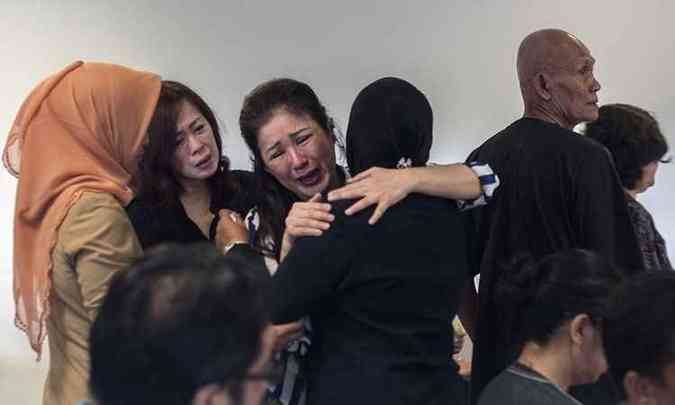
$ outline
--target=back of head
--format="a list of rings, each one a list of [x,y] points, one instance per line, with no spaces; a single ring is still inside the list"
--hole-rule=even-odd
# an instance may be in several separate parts
[[[619,273],[605,259],[590,251],[575,249],[551,254],[537,261],[532,260],[528,255],[515,258],[511,264],[504,269],[498,282],[496,301],[504,310],[504,316],[512,319],[515,324],[513,329],[518,331],[518,335],[510,339],[512,344],[520,345],[530,341],[542,345],[546,345],[562,324],[580,314],[586,314],[593,320],[601,320],[606,314],[611,291],[621,280]]]
[[[249,265],[238,259],[224,257],[210,245],[179,246],[168,245],[150,252],[132,268],[115,276],[90,334],[91,366],[90,386],[95,397],[103,405],[160,404],[190,404],[198,388],[210,384],[223,385],[235,399],[241,393],[241,381],[259,354],[261,335],[267,319],[263,303],[263,292]]]
[[[431,106],[422,92],[406,81],[396,78],[384,78],[371,83],[359,93],[351,108],[346,143],[346,155],[350,172],[354,175],[374,166],[389,168],[395,168],[399,162],[408,161],[413,166],[424,166],[427,162],[432,141],[433,117]]]
[[[668,271],[655,271],[641,274],[625,284],[614,296],[611,303],[611,310],[605,321],[603,339],[610,372],[617,383],[625,388],[624,379],[628,372],[632,371],[659,384],[664,383],[664,368],[675,361],[675,273]]]
[[[613,156],[616,168],[624,187],[630,190],[634,188],[642,175],[642,168],[648,164],[662,159],[668,151],[668,145],[655,118],[647,111],[638,107],[626,104],[612,104],[602,106],[599,110],[599,116],[597,120],[586,125],[585,135],[599,142],[609,149]]]

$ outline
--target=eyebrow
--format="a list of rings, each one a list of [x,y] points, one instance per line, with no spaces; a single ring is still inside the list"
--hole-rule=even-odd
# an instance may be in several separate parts
[[[194,128],[199,122],[203,117],[196,117],[187,127],[190,129],[194,129]],[[182,129],[178,131],[177,131],[176,135],[183,135],[185,131]]]
[[[305,131],[311,129],[310,127],[305,127],[296,131],[289,134],[288,133],[288,137],[293,138]],[[266,149],[266,153],[268,153],[279,146],[280,142],[281,141],[277,141]]]

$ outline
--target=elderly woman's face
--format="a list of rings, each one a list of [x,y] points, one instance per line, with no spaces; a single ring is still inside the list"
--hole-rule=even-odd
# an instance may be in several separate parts
[[[334,138],[329,134],[316,122],[307,115],[297,115],[280,108],[273,116],[259,131],[257,138],[258,145],[266,171],[287,189],[303,200],[307,200],[317,193],[325,192],[336,179],[336,166],[335,161]]]
[[[637,187],[639,193],[646,191],[648,188],[652,187],[655,183],[655,178],[658,167],[659,161],[655,161],[648,164],[642,168],[642,176],[639,181]]]

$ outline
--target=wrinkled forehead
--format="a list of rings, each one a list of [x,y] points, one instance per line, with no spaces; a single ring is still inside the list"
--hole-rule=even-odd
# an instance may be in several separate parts
[[[589,64],[593,65],[596,62],[587,46],[575,37],[568,33],[568,36],[555,47],[555,51],[553,53],[552,61],[555,66],[565,69],[575,69],[584,64]]]

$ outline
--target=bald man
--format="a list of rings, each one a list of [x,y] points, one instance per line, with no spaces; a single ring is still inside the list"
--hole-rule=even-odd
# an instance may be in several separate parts
[[[638,271],[641,265],[638,247],[630,222],[622,189],[609,154],[601,145],[572,131],[576,124],[595,120],[598,116],[597,96],[600,86],[593,73],[595,61],[588,48],[574,36],[561,30],[546,29],[532,33],[523,40],[518,51],[517,62],[518,77],[524,103],[524,116],[488,140],[471,154],[468,160],[486,162],[499,174],[502,183],[489,205],[471,213],[476,243],[474,267],[480,271],[479,306],[472,371],[472,402],[476,401],[486,383],[516,358],[512,345],[516,332],[512,326],[517,313],[505,303],[495,302],[494,293],[504,264],[517,253],[528,253],[535,258],[570,248],[585,248],[599,253],[630,272]]]

